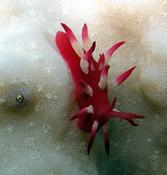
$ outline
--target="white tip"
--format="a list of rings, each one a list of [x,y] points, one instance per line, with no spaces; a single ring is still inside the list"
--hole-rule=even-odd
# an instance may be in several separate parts
[[[98,84],[99,88],[103,90],[107,87],[107,76],[103,75],[101,75],[100,80]]]
[[[84,56],[84,53],[81,46],[80,45],[77,41],[71,41],[71,44],[73,48],[77,55],[81,58]]]
[[[87,107],[87,112],[91,114],[95,113],[94,112],[93,106],[91,105]]]
[[[93,88],[92,90],[91,86],[87,85],[86,92],[86,93],[92,97],[93,95]]]
[[[120,112],[120,111],[115,108],[114,107],[113,111]]]
[[[81,58],[80,62],[80,66],[83,73],[88,74],[89,66],[89,62],[85,59]]]

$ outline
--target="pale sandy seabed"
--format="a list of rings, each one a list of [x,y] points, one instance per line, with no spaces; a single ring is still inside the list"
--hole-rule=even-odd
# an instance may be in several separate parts
[[[87,0],[83,1],[71,0],[1,0],[0,3],[0,159],[0,175],[85,175],[89,174],[96,175],[167,175],[167,114],[166,116],[167,105],[167,2],[163,0]],[[117,109],[124,111],[134,112],[143,114],[145,118],[139,121],[140,127],[133,127],[124,121],[114,120],[110,121],[110,129],[111,149],[109,158],[104,152],[102,133],[99,133],[90,156],[88,157],[86,153],[86,137],[76,128],[74,123],[69,122],[68,115],[73,111],[75,111],[76,105],[72,99],[72,84],[64,62],[56,52],[54,44],[54,37],[56,32],[61,29],[60,22],[64,22],[71,27],[79,38],[82,26],[86,21],[90,30],[90,35],[92,39],[97,41],[97,48],[95,56],[103,52],[113,44],[118,41],[124,40],[127,43],[119,49],[113,56],[110,62],[111,68],[109,79],[109,95],[111,99],[114,95],[118,98]],[[117,74],[137,64],[137,68],[128,81],[118,88],[113,89],[111,81]],[[25,104],[21,107],[16,103],[15,98],[18,93],[23,94],[25,98]]]

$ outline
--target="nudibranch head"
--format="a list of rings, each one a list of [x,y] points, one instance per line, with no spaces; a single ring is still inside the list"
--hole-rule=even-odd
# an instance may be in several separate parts
[[[104,141],[106,152],[109,155],[109,135],[108,120],[113,117],[126,120],[133,126],[138,126],[133,119],[142,118],[143,116],[136,114],[132,113],[120,112],[115,109],[116,98],[115,97],[110,104],[108,96],[108,88],[107,84],[108,72],[110,67],[108,64],[110,58],[113,54],[119,47],[125,43],[123,41],[117,43],[107,50],[106,54],[100,54],[98,61],[95,60],[92,55],[96,47],[96,43],[91,41],[88,35],[87,25],[85,23],[82,29],[82,35],[83,47],[81,47],[74,34],[70,28],[64,24],[62,24],[63,29],[64,27],[65,32],[58,31],[56,35],[55,42],[57,47],[60,53],[67,64],[74,84],[75,90],[75,94],[79,109],[79,111],[74,114],[71,120],[76,119],[78,128],[90,134],[88,144],[87,150],[89,155],[89,153],[95,138],[97,131],[101,128],[103,129],[104,137]],[[120,74],[113,82],[114,86],[117,86],[124,82],[131,74],[135,68],[134,66],[128,70]]]

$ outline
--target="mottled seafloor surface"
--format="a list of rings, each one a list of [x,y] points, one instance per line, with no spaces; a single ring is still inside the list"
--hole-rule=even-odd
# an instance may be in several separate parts
[[[0,3],[0,175],[85,175],[89,174],[96,175],[167,175],[167,69],[167,2],[163,0],[87,0],[83,1],[77,0],[1,0]],[[117,41],[126,41],[126,44],[121,47],[113,56],[110,62],[111,67],[109,79],[109,95],[111,100],[114,95],[118,98],[117,109],[124,111],[143,114],[145,118],[139,121],[140,126],[136,127],[132,127],[126,122],[115,119],[110,121],[110,132],[111,148],[109,157],[105,155],[103,143],[103,135],[99,131],[90,156],[87,156],[86,149],[86,136],[78,130],[73,122],[69,122],[68,116],[77,109],[73,97],[73,88],[71,80],[65,65],[63,61],[56,51],[54,44],[54,37],[56,32],[61,29],[60,22],[64,22],[71,27],[79,38],[82,26],[86,21],[90,30],[90,35],[93,41],[97,40],[97,49],[95,53],[95,57],[104,51]],[[120,87],[113,89],[111,82],[117,74],[135,65],[138,65],[132,76]],[[24,95],[24,103],[21,105],[16,102],[16,97],[18,93]]]

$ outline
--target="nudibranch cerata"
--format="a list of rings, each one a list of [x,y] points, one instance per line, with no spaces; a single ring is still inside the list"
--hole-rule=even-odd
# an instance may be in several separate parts
[[[93,57],[92,54],[94,51],[96,46],[96,42],[91,42],[88,33],[87,25],[85,23],[82,29],[83,48],[82,48],[71,29],[66,25],[62,23],[62,27],[64,28],[65,32],[58,31],[55,38],[55,43],[61,55],[67,64],[74,84],[75,90],[75,94],[79,109],[79,111],[72,116],[71,120],[76,119],[77,125],[79,129],[89,133],[89,137],[87,149],[89,155],[89,153],[95,138],[97,131],[101,128],[103,129],[104,137],[104,141],[106,152],[109,155],[109,131],[108,122],[110,118],[115,117],[128,121],[131,125],[135,126],[139,125],[133,120],[139,118],[143,118],[143,116],[138,114],[133,113],[121,112],[115,109],[116,98],[115,97],[110,104],[108,96],[108,89],[107,82],[108,72],[110,67],[108,63],[110,58],[113,54],[119,47],[126,42],[119,42],[114,45],[104,54],[101,54],[97,62]],[[117,86],[124,82],[131,74],[136,67],[133,67],[116,77],[114,81],[114,86]]]

